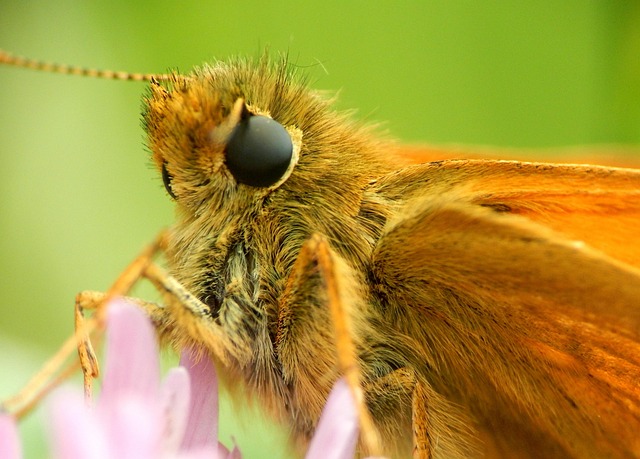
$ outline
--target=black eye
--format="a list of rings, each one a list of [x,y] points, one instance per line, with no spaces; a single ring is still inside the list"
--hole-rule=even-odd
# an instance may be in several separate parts
[[[166,167],[166,161],[162,166],[162,178],[164,186],[169,195],[170,195],[175,201],[176,197],[172,190],[171,183],[172,177],[168,171]]]
[[[226,165],[237,181],[255,187],[269,187],[280,180],[289,166],[293,152],[293,146],[291,138],[283,126],[269,117],[256,115],[242,119],[232,132],[226,148]]]

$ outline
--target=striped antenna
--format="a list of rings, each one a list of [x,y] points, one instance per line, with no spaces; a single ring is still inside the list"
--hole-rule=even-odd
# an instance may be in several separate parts
[[[123,72],[107,70],[90,69],[78,67],[45,62],[14,55],[0,49],[0,64],[8,65],[36,70],[44,72],[83,76],[96,78],[116,80],[143,81],[154,81],[169,80],[172,76],[168,74],[147,74]]]

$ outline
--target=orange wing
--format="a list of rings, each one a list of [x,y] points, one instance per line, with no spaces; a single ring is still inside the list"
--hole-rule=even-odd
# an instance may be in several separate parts
[[[640,168],[640,149],[636,147],[612,146],[593,146],[546,148],[519,149],[460,145],[437,146],[398,145],[393,150],[392,154],[402,160],[414,164],[450,159],[473,159],[535,161],[570,164],[594,164],[613,167]]]
[[[640,229],[640,171],[587,166],[470,160],[437,162],[406,168],[377,181],[375,192],[397,208],[397,216],[389,221],[374,255],[373,278],[392,304],[405,305],[390,312],[401,333],[413,337],[425,361],[414,362],[426,384],[450,401],[463,407],[472,419],[489,457],[640,457],[640,269],[640,252],[637,240]],[[440,439],[452,434],[435,418],[431,423]]]
[[[570,239],[579,240],[618,259],[640,267],[640,243],[634,243],[640,234],[640,170],[570,164],[530,163],[510,161],[482,160],[452,160],[428,166],[429,174],[434,176],[431,185],[436,193],[464,193],[471,203],[491,207],[496,210],[524,216],[564,234]],[[423,166],[416,166],[397,173],[406,175],[408,180],[419,180]],[[404,180],[398,175],[398,180]]]

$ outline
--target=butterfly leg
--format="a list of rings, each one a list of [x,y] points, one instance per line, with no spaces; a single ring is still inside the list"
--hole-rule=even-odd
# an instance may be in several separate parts
[[[402,367],[380,377],[367,382],[365,388],[377,420],[385,426],[385,438],[396,438],[403,451],[398,455],[408,455],[410,450],[414,459],[431,459],[434,455],[434,450],[429,414],[429,405],[433,400],[433,395],[427,388],[424,382],[420,382],[412,368]],[[406,417],[401,414],[405,409],[411,413],[410,426],[399,422]],[[401,441],[410,430],[412,432],[411,445],[405,444]]]
[[[0,409],[12,413],[18,419],[30,412],[49,392],[75,373],[78,369],[82,370],[85,379],[84,390],[86,399],[91,399],[92,379],[99,376],[99,368],[89,335],[93,332],[100,330],[94,317],[84,318],[84,310],[98,310],[104,305],[107,296],[105,292],[85,291],[77,294],[75,307],[76,321],[76,332],[66,340],[56,353],[51,357],[34,377],[16,394],[0,403]],[[131,297],[125,297],[126,301],[135,304],[145,311],[154,322],[158,322],[157,317],[165,315],[162,306]],[[78,353],[80,359],[66,362],[75,349]],[[98,337],[94,333],[93,341]]]
[[[150,264],[153,257],[164,245],[166,233],[162,232],[153,243],[146,248],[122,273],[106,293],[90,292],[82,292],[77,296],[75,306],[75,314],[76,332],[64,342],[60,348],[16,395],[3,401],[0,405],[1,409],[13,413],[18,418],[29,412],[49,391],[76,371],[79,365],[83,372],[85,383],[85,393],[90,395],[92,379],[98,375],[99,371],[97,361],[89,337],[95,330],[101,329],[104,319],[104,310],[103,305],[113,297],[126,295],[133,285],[141,278],[146,266]],[[76,349],[80,357],[80,362],[66,362]],[[89,318],[84,318],[84,311],[88,309],[95,310],[95,314]]]
[[[413,392],[412,405],[412,414],[413,436],[414,447],[413,456],[414,459],[431,459],[432,444],[429,436],[428,419],[429,414],[428,409],[428,394],[421,382],[416,381]]]
[[[133,262],[108,292],[84,291],[76,297],[76,336],[81,367],[85,378],[85,396],[90,397],[92,379],[99,375],[98,365],[89,336],[94,329],[102,330],[103,326],[104,305],[113,297],[124,295],[139,279],[148,279],[164,297],[166,303],[162,305],[131,297],[125,297],[126,301],[134,304],[144,311],[153,323],[161,338],[171,341],[181,349],[196,341],[206,341],[205,345],[216,353],[219,358],[224,354],[221,350],[226,343],[223,332],[210,320],[209,308],[193,295],[158,265],[152,262],[150,257],[154,252],[147,251]],[[84,313],[87,309],[96,311],[91,318],[85,320]]]
[[[92,321],[93,316],[88,320],[85,316],[85,311],[102,311],[104,305],[108,300],[108,294],[104,292],[94,291],[83,291],[76,296],[75,309],[75,322],[76,336],[81,343],[77,345],[80,364],[84,374],[85,382],[85,396],[90,397],[91,379],[99,377],[99,366],[93,350],[93,345],[89,335],[92,330],[101,328],[101,324],[94,324]],[[148,302],[134,297],[123,297],[126,302],[134,304],[144,311],[154,324],[158,325],[164,323],[168,320],[166,310],[163,306],[152,302]],[[94,341],[99,337],[93,336]]]
[[[323,392],[328,393],[336,376],[344,376],[353,392],[355,398],[360,420],[362,442],[369,454],[377,455],[381,448],[378,434],[366,405],[362,388],[361,368],[357,357],[353,318],[358,303],[364,303],[352,269],[329,247],[328,243],[321,235],[313,235],[302,247],[288,280],[280,306],[276,340],[276,352],[281,363],[285,380],[292,380],[302,394],[319,391],[307,391],[305,387],[312,385],[316,388],[323,384]],[[324,404],[324,400],[312,400],[313,406],[318,415]]]
[[[99,369],[96,357],[90,339],[90,335],[93,330],[103,328],[105,310],[104,305],[114,297],[126,295],[142,276],[145,269],[151,263],[153,258],[164,246],[167,234],[163,231],[157,236],[156,240],[133,260],[118,277],[106,293],[93,292],[87,291],[77,295],[75,305],[75,336],[78,344],[77,348],[84,379],[84,386],[85,396],[89,398],[91,394],[92,380],[98,376]],[[84,316],[84,311],[89,309],[96,311],[88,322]]]
[[[150,263],[143,272],[143,276],[150,281],[163,296],[165,305],[155,310],[144,309],[150,317],[161,337],[171,342],[176,348],[184,349],[198,342],[211,352],[220,362],[224,364],[229,355],[233,355],[235,350],[227,335],[220,325],[211,320],[210,308],[191,293],[179,282],[155,263]]]

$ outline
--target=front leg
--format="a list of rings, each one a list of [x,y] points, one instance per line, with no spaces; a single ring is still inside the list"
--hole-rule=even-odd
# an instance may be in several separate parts
[[[321,235],[314,235],[303,245],[289,277],[280,306],[276,342],[276,350],[285,381],[292,391],[291,408],[294,423],[305,437],[310,438],[332,386],[338,377],[344,376],[353,392],[358,409],[362,431],[362,443],[369,455],[379,455],[381,449],[378,434],[364,400],[360,363],[356,353],[359,313],[366,305],[362,287],[351,267],[330,248],[328,243]]]

